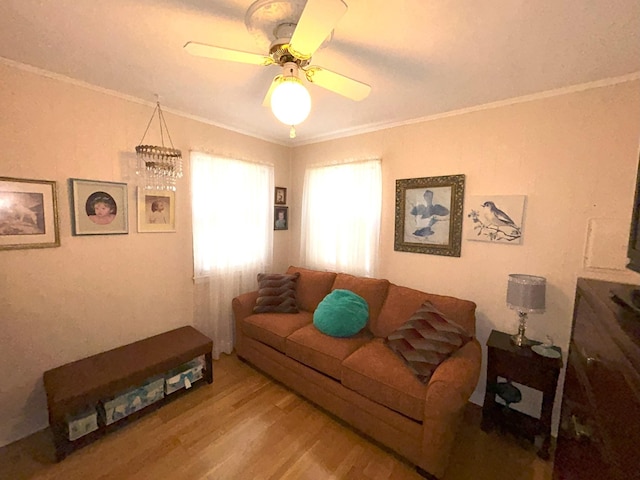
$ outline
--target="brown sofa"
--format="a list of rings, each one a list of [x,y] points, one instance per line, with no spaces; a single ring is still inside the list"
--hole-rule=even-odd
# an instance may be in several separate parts
[[[475,304],[470,301],[427,293],[393,284],[386,280],[357,277],[348,274],[316,271],[290,266],[287,274],[300,273],[295,290],[299,313],[252,313],[259,292],[251,292],[236,297],[232,304],[236,322],[236,351],[238,356],[351,425],[361,432],[393,450],[416,465],[420,473],[429,478],[441,478],[444,474],[466,404],[477,383],[481,366],[481,350],[479,342],[474,338],[439,365],[426,385],[420,382],[401,359],[384,344],[384,338],[406,322],[425,300],[430,300],[441,312],[475,335]],[[313,312],[324,297],[334,289],[351,290],[365,299],[369,307],[369,320],[365,329],[352,337],[338,338],[323,334],[313,326]]]

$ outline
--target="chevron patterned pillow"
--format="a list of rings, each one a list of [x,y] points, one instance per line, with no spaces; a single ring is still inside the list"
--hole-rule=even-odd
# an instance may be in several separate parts
[[[256,304],[253,309],[253,313],[265,313],[269,312],[290,313],[297,313],[298,309],[296,299],[296,287],[300,272],[293,274],[258,274],[258,279],[259,289]]]
[[[429,382],[431,376],[439,364],[472,339],[471,335],[454,322],[448,319],[429,301],[425,301],[406,323],[388,336],[385,341],[386,345],[402,359],[421,382],[425,384]]]

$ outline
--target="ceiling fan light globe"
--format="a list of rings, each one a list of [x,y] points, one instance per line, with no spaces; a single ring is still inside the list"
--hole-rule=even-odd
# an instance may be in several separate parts
[[[283,123],[291,126],[300,124],[308,117],[311,107],[311,100],[309,92],[298,78],[294,77],[285,77],[274,90],[271,97],[271,109],[276,118]]]

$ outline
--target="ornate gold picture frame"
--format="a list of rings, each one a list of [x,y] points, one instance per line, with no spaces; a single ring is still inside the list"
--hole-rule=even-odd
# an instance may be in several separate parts
[[[430,177],[396,180],[395,229],[394,250],[399,251],[459,257],[461,252],[464,187],[465,175],[452,175],[450,176]]]

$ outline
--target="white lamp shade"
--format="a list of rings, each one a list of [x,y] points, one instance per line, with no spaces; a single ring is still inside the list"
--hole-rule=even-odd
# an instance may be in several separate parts
[[[293,126],[301,123],[308,117],[311,107],[311,101],[310,94],[299,79],[293,76],[283,77],[281,82],[275,88],[271,97],[271,108],[273,113],[279,121],[287,125]]]
[[[522,312],[533,313],[543,313],[545,310],[545,301],[546,279],[543,277],[519,274],[510,274],[509,277],[506,303],[509,308]]]

